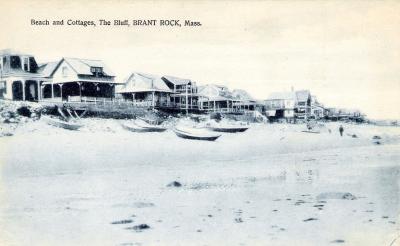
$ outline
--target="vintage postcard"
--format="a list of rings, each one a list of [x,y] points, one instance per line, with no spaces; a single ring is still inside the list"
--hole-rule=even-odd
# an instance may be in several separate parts
[[[241,1],[172,1],[118,0],[114,1],[42,0],[0,1],[0,245],[106,245],[127,246],[150,245],[228,245],[316,246],[327,245],[372,246],[394,246],[400,244],[400,1],[323,0]]]

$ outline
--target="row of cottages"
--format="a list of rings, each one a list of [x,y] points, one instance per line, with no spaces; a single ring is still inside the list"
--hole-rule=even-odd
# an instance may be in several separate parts
[[[341,120],[350,120],[360,122],[364,121],[365,117],[365,116],[360,110],[354,109],[333,108],[332,108],[325,109],[327,110],[326,117],[327,118],[334,121]]]
[[[74,58],[63,58],[58,61],[41,64],[37,64],[34,56],[10,50],[2,50],[0,54],[0,98],[12,100],[62,102],[111,102],[116,98],[125,101],[131,102],[133,105],[147,107],[168,109],[180,111],[205,112],[221,112],[234,113],[255,110],[258,104],[245,90],[235,90],[231,92],[226,86],[214,85],[207,85],[198,87],[193,80],[169,76],[158,77],[154,75],[134,72],[125,80],[121,83],[116,82],[114,73],[100,60],[94,60]]]
[[[34,56],[10,50],[4,50],[0,52],[0,98],[12,100],[31,101],[84,101],[111,100],[115,94],[115,87],[118,83],[115,80],[115,76],[107,66],[102,61],[73,58],[63,58],[57,62],[51,62],[38,65]]]

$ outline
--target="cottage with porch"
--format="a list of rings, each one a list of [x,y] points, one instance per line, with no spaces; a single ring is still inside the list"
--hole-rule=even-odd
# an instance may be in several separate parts
[[[200,86],[198,90],[200,95],[199,102],[199,108],[206,111],[211,112],[219,112],[230,113],[238,111],[234,106],[234,102],[237,102],[237,100],[233,98],[232,92],[225,86],[218,85],[212,84],[207,84],[209,85]]]
[[[295,115],[294,113],[296,101],[296,94],[293,92],[275,92],[270,94],[265,102],[266,115],[270,120],[274,120],[285,119],[289,122],[293,122],[294,120]]]
[[[304,120],[308,119],[311,115],[311,100],[312,102],[311,94],[309,90],[300,90],[295,92],[296,98],[295,113],[295,117],[298,119],[304,119]]]
[[[198,89],[195,82],[191,81],[190,79],[186,79],[170,76],[163,76],[162,79],[168,87],[173,93],[171,95],[171,106],[175,109],[181,111],[185,110],[186,112],[191,111],[199,111],[198,104],[199,96],[197,93]]]
[[[40,72],[34,56],[8,49],[0,51],[0,98],[11,100],[30,101],[39,101],[41,98],[40,88],[42,83],[47,81]]]
[[[157,76],[148,74],[134,72],[126,79],[124,85],[117,89],[116,93],[122,97],[126,101],[131,101],[133,105],[140,106],[155,108],[169,108],[170,106],[171,96],[172,92],[161,78]]]
[[[316,96],[311,96],[311,112],[310,117],[316,119],[321,119],[325,117],[325,113],[326,111],[323,105],[317,100]]]
[[[235,100],[233,103],[233,108],[237,110],[238,111],[246,111],[244,110],[252,111],[256,110],[257,105],[257,101],[246,91],[241,89],[236,89],[232,91],[232,96]]]
[[[113,99],[115,94],[115,86],[120,83],[115,82],[115,76],[111,70],[100,60],[93,60],[74,58],[63,58],[58,62],[54,63],[54,62],[45,64],[41,69],[44,76],[50,80],[42,83],[42,87],[43,95],[42,100],[60,102],[65,101],[74,102],[109,101]]]

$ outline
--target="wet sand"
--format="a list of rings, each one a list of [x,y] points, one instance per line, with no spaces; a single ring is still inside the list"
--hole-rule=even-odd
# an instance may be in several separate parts
[[[51,127],[38,122],[24,126],[14,136],[0,138],[0,146],[7,146],[0,151],[2,167],[1,174],[0,237],[4,245],[390,245],[400,233],[400,132],[399,128],[345,125],[345,133],[356,133],[358,138],[338,136],[335,124],[327,124],[333,133],[310,134],[301,132],[303,126],[283,125],[254,125],[247,132],[236,134],[225,134],[215,142],[200,142],[177,138],[173,132],[138,134],[124,131],[115,120],[86,120],[87,127],[77,133]],[[382,145],[375,145],[372,139],[375,134],[382,137]],[[174,181],[182,185],[167,185]]]

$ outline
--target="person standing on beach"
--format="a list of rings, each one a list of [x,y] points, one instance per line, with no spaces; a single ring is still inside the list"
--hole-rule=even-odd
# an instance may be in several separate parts
[[[344,129],[342,125],[340,125],[339,130],[341,136],[343,136]]]

